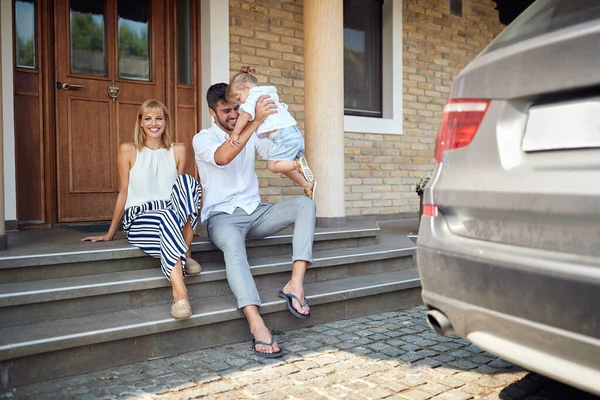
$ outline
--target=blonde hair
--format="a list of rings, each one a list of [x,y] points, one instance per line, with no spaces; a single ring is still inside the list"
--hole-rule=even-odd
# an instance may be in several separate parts
[[[229,102],[234,100],[237,91],[243,88],[243,85],[248,83],[259,87],[259,83],[257,79],[254,75],[256,74],[256,69],[251,66],[243,66],[240,68],[240,72],[236,73],[231,79],[226,92],[226,96]]]
[[[134,129],[134,143],[137,150],[140,151],[145,147],[147,138],[144,130],[140,124],[143,115],[149,112],[161,113],[165,119],[165,129],[161,137],[162,144],[161,148],[170,149],[172,142],[170,131],[171,124],[169,111],[165,105],[161,101],[154,99],[148,99],[138,108],[137,117]]]

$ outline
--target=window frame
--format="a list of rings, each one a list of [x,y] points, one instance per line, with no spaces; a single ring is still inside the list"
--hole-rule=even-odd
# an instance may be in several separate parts
[[[370,72],[365,74],[370,83],[366,85],[372,89],[361,95],[371,98],[369,102],[373,109],[372,110],[362,109],[353,109],[346,106],[346,90],[344,94],[344,114],[348,115],[375,118],[381,118],[383,114],[382,107],[383,102],[382,89],[383,84],[382,75],[383,64],[382,47],[383,0],[362,0],[363,3],[372,3],[367,5],[370,22],[370,30],[366,32],[365,48],[366,56]],[[344,30],[346,29],[348,5],[351,2],[361,0],[344,0]],[[346,78],[349,78],[345,73],[345,78],[344,87],[346,88]],[[344,45],[344,55],[347,53]]]
[[[33,67],[21,65],[18,64],[18,55],[17,42],[18,38],[17,33],[17,15],[16,4],[18,0],[14,0],[11,2],[12,14],[13,33],[12,37],[13,57],[13,66],[16,70],[35,73],[39,72],[39,60],[38,19],[39,5],[37,0],[32,0],[34,9],[33,11],[34,21],[33,52],[34,50],[33,59],[34,66]]]
[[[382,87],[382,108],[383,114],[381,118],[344,115],[344,132],[362,133],[403,135],[403,48],[402,30],[403,25],[402,0],[385,0],[383,6],[382,37],[382,82],[386,82]]]

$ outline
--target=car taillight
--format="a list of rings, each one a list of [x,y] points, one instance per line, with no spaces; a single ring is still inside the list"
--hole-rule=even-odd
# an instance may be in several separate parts
[[[443,110],[442,119],[436,142],[434,155],[437,162],[442,162],[445,151],[465,147],[472,141],[487,110],[489,105],[490,100],[472,99],[449,99]]]

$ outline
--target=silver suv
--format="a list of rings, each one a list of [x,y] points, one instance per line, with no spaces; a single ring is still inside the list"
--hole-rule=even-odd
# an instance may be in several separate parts
[[[508,27],[456,78],[445,106],[435,151],[438,168],[424,194],[424,204],[418,239],[417,257],[428,321],[438,334],[456,332],[479,347],[524,367],[593,393],[600,394],[600,0],[538,0]]]

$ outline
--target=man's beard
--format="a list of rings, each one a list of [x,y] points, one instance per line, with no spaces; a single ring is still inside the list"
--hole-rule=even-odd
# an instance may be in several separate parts
[[[222,129],[226,131],[231,132],[233,131],[233,127],[229,127],[229,126],[226,122],[222,120],[217,116],[215,118],[217,125],[219,125]]]

